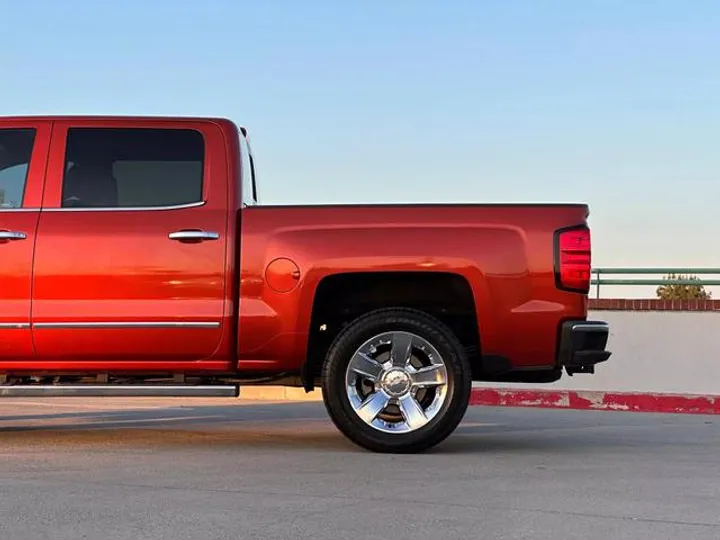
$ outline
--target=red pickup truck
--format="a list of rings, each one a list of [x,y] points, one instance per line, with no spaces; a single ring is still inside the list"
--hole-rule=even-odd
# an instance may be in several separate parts
[[[340,432],[362,447],[381,452],[418,452],[437,444],[454,431],[466,411],[473,381],[550,383],[567,373],[593,373],[595,364],[607,360],[608,324],[586,320],[592,251],[585,204],[529,204],[258,206],[255,166],[246,131],[225,118],[67,117],[0,117],[0,336],[0,396],[236,396],[241,385],[272,384],[322,389],[327,411]]]

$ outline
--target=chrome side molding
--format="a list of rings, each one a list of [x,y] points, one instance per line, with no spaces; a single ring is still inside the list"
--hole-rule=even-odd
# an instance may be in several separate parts
[[[33,328],[42,329],[70,329],[74,328],[79,329],[84,328],[91,329],[95,328],[100,329],[115,329],[156,328],[220,328],[220,322],[216,321],[138,321],[126,322],[120,321],[116,322],[102,321],[90,321],[86,322],[43,322],[33,323]]]
[[[211,329],[220,327],[220,322],[216,321],[150,321],[126,322],[120,321],[116,322],[106,321],[90,321],[88,322],[40,322],[31,324],[23,322],[0,322],[0,330],[7,329],[28,329],[32,328],[43,329],[80,329],[84,328],[89,329],[95,328],[100,329],[122,329],[126,328],[130,329],[139,328],[180,328]]]
[[[0,330],[5,329],[28,329],[32,326],[28,323],[14,322],[3,322],[5,323],[0,323]]]

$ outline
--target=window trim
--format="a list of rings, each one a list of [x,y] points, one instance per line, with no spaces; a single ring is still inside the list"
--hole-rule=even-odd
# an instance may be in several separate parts
[[[255,205],[259,205],[259,200],[257,190],[256,179],[255,166],[254,157],[252,153],[250,153],[249,158],[251,170],[251,177],[253,194],[253,198]]]
[[[198,202],[180,204],[178,205],[158,206],[136,207],[125,207],[121,206],[115,207],[58,207],[48,208],[46,207],[41,210],[44,212],[111,212],[109,211],[119,212],[132,211],[130,212],[147,211],[151,211],[174,210],[203,207],[206,203],[206,199]]]
[[[16,208],[0,208],[0,213],[13,212],[37,212],[41,210],[41,208],[37,207],[20,207]]]
[[[240,161],[241,175],[241,181],[239,187],[241,192],[240,203],[243,208],[258,206],[259,202],[257,195],[254,158],[246,133],[242,129],[239,130],[240,140],[240,149],[241,157]],[[245,189],[246,183],[249,183],[251,193],[247,193]],[[245,170],[245,158],[247,158],[248,170]]]
[[[203,150],[201,184],[201,200],[190,203],[185,203],[172,205],[148,206],[83,207],[62,207],[62,199],[58,202],[61,206],[49,208],[43,207],[42,212],[121,212],[158,211],[177,210],[202,207],[207,204],[207,152],[208,148],[206,136],[201,129],[190,127],[176,127],[138,126],[82,126],[69,126],[65,129],[63,156],[63,170],[60,180],[60,189],[62,194],[67,173],[65,169],[68,161],[68,140],[72,130],[166,130],[191,131],[199,134],[202,140]]]

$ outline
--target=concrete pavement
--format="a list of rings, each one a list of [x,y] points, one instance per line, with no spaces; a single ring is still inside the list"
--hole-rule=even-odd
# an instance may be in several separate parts
[[[454,437],[426,455],[392,456],[367,453],[349,443],[333,429],[320,403],[259,403],[226,399],[106,399],[0,400],[0,538],[4,540],[151,539],[398,539],[592,539],[720,539],[720,421],[719,417],[472,407]]]

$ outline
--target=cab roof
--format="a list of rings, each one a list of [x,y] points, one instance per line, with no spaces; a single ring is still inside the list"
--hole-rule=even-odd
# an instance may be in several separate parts
[[[222,123],[227,122],[235,123],[228,118],[222,117],[211,117],[171,115],[11,115],[7,116],[0,116],[0,121],[12,120],[29,121],[105,121],[113,122],[122,121],[171,121],[186,122],[190,121],[213,122],[218,122]]]

